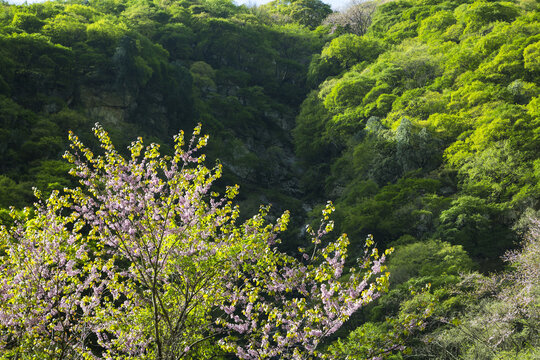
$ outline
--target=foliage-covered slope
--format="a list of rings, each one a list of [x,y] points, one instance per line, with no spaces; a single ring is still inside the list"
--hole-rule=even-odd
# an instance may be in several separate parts
[[[298,153],[310,167],[305,180],[321,194],[337,199],[341,229],[359,237],[372,232],[380,242],[399,244],[435,238],[461,245],[478,261],[485,263],[497,258],[515,239],[510,228],[525,215],[537,210],[540,195],[538,165],[539,88],[540,70],[538,66],[540,39],[539,13],[533,3],[425,1],[396,1],[379,6],[367,35],[344,34],[333,39],[314,60],[310,67],[310,77],[324,80],[309,96],[302,106],[295,133]],[[325,184],[314,184],[308,179],[322,167],[321,157],[330,173]]]
[[[536,287],[528,285],[536,280],[538,259],[520,266],[534,256],[536,246],[528,242],[522,254],[511,256],[518,272],[488,277],[476,273],[503,269],[500,257],[514,245],[538,214],[540,195],[539,179],[540,71],[540,19],[536,2],[439,1],[394,1],[378,6],[367,32],[356,32],[340,17],[332,21],[336,35],[311,62],[307,78],[313,89],[302,105],[294,133],[297,153],[306,166],[303,181],[309,201],[316,203],[320,197],[335,199],[339,229],[359,240],[371,232],[380,244],[396,246],[396,250],[389,262],[392,288],[376,305],[361,313],[327,350],[335,358],[365,359],[374,356],[396,359],[408,358],[471,359],[535,358],[538,354],[538,293]],[[321,173],[326,174],[324,182],[313,182]],[[512,281],[524,284],[514,288]]]
[[[305,78],[311,54],[320,50],[325,33],[312,32],[295,22],[287,21],[280,25],[266,12],[235,6],[229,1],[95,1],[49,2],[24,6],[0,5],[0,122],[2,145],[0,152],[0,206],[28,204],[31,200],[30,186],[35,185],[45,190],[65,187],[71,180],[65,175],[66,165],[57,161],[65,149],[67,129],[73,129],[85,136],[94,122],[98,121],[111,130],[113,136],[122,146],[144,133],[163,143],[179,130],[192,128],[199,121],[213,137],[209,157],[223,161],[227,171],[227,183],[239,182],[272,198],[270,189],[275,188],[286,195],[274,195],[273,201],[287,202],[286,197],[299,192],[295,182],[291,138],[288,133],[293,126],[296,108],[305,96]]]

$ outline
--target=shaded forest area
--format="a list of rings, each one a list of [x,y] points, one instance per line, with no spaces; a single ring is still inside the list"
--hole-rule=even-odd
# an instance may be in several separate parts
[[[292,213],[291,230],[284,234],[280,248],[294,255],[301,243],[304,223],[315,221],[329,199],[335,206],[335,231],[350,236],[352,257],[362,254],[365,238],[372,233],[379,249],[396,248],[387,263],[390,274],[390,291],[352,317],[337,333],[319,345],[319,352],[332,359],[406,358],[467,359],[534,359],[539,357],[540,245],[538,226],[540,207],[540,18],[537,1],[473,1],[407,0],[356,3],[338,13],[318,0],[276,0],[260,7],[237,6],[227,0],[79,0],[17,6],[0,3],[0,209],[0,220],[9,227],[9,206],[19,209],[34,202],[32,186],[46,194],[78,184],[68,173],[71,165],[62,160],[71,130],[93,149],[99,147],[90,130],[97,121],[107,130],[118,149],[124,149],[138,136],[159,143],[164,154],[174,153],[173,135],[183,128],[188,133],[200,122],[209,135],[206,164],[222,163],[223,175],[215,185],[222,193],[226,185],[240,184],[239,202],[245,215],[256,214],[259,204],[272,204],[271,219],[287,209]]]

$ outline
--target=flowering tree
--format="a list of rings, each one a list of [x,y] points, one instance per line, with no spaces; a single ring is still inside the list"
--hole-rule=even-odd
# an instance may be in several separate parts
[[[340,12],[336,12],[332,13],[324,20],[323,24],[330,26],[332,34],[337,31],[339,33],[352,33],[361,36],[365,34],[371,24],[373,15],[376,9],[376,5],[375,2],[366,1],[361,2],[353,0],[346,9]]]
[[[87,339],[91,332],[91,325],[88,321],[99,299],[103,284],[97,282],[98,276],[96,267],[89,260],[89,249],[86,238],[79,233],[82,223],[71,215],[61,215],[61,210],[70,206],[68,198],[59,196],[55,191],[44,204],[38,204],[35,209],[27,209],[21,213],[11,212],[18,226],[11,229],[2,228],[0,232],[0,354],[2,358],[33,358],[54,359],[75,358],[86,345]]]
[[[198,128],[185,151],[182,133],[175,138],[174,155],[161,157],[157,144],[145,148],[140,138],[130,146],[130,159],[125,159],[116,151],[105,131],[97,125],[95,131],[105,154],[96,156],[71,133],[71,152],[65,156],[73,165],[72,173],[80,179],[82,188],[68,190],[61,196],[56,193],[43,205],[38,206],[36,217],[26,216],[13,229],[1,229],[0,273],[2,277],[0,296],[18,307],[0,305],[0,329],[3,351],[34,351],[36,345],[53,348],[46,354],[79,354],[87,358],[157,359],[206,358],[213,356],[219,347],[244,359],[260,359],[276,357],[300,359],[315,356],[319,341],[339,328],[353,312],[386,290],[388,277],[383,265],[385,255],[379,256],[370,237],[358,269],[345,270],[348,240],[345,235],[323,247],[322,237],[333,228],[329,216],[333,209],[328,203],[319,230],[307,229],[312,238],[311,252],[298,259],[279,252],[275,247],[280,232],[286,229],[289,215],[285,213],[273,224],[266,223],[267,207],[243,223],[239,223],[239,210],[232,202],[238,187],[229,187],[224,197],[210,191],[211,184],[222,175],[220,165],[210,170],[203,165],[204,155],[197,154],[207,141]],[[38,294],[39,301],[27,302]]]
[[[529,230],[521,245],[521,249],[509,251],[503,258],[511,265],[506,272],[489,276],[485,276],[475,273],[463,277],[460,287],[470,300],[463,313],[454,319],[437,319],[448,326],[433,334],[428,334],[423,342],[425,346],[421,349],[423,354],[432,357],[490,359],[537,359],[540,351],[540,220],[530,219]]]

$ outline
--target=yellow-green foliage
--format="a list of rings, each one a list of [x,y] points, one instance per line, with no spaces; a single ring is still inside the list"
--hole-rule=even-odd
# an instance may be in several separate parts
[[[316,133],[310,132],[309,137],[327,138],[342,152],[331,161],[332,175],[327,178],[327,194],[338,197],[337,213],[343,216],[340,225],[359,234],[374,232],[390,243],[405,234],[426,239],[436,237],[461,245],[488,263],[512,243],[511,227],[525,209],[540,200],[535,169],[538,155],[538,97],[540,93],[537,53],[540,29],[537,11],[508,2],[469,1],[465,3],[441,1],[397,1],[380,5],[375,13],[372,25],[365,36],[347,35],[336,38],[325,47],[320,58],[337,63],[343,71],[322,81],[318,89],[319,104],[308,103],[310,107],[323,106],[328,114],[320,118]],[[411,196],[407,207],[397,214],[402,202],[399,198],[388,199],[388,205],[382,206],[380,195],[393,184],[405,184],[404,179],[411,176],[441,181],[433,194],[445,200],[437,212],[427,211],[426,204],[416,205],[426,195]],[[373,56],[369,46],[354,45],[368,43],[375,38],[381,53]],[[424,212],[421,232],[412,219],[416,211]],[[356,190],[372,180],[379,186],[377,191]],[[455,206],[471,214],[451,217],[449,213]],[[295,138],[303,144],[301,129],[303,118],[301,114]],[[411,129],[400,133],[404,121],[412,125]],[[379,124],[375,133],[368,124]],[[392,213],[391,219],[386,219],[386,213]]]

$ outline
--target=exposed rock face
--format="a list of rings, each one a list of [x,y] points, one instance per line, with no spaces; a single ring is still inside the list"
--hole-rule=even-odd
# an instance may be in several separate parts
[[[106,90],[106,89],[81,86],[80,91],[80,99],[88,117],[105,125],[117,125],[128,120],[128,117],[130,110],[137,106],[134,99],[129,93],[125,92],[122,95],[115,91]]]
[[[278,188],[285,193],[293,196],[299,195],[300,189],[297,172],[298,166],[290,131],[294,126],[294,115],[273,110],[264,113],[264,118],[256,124],[257,129],[243,134],[235,134],[236,140],[227,141],[228,149],[224,149],[219,155],[220,160],[228,170],[244,182],[265,188]],[[107,127],[116,127],[130,123],[138,123],[141,116],[136,96],[126,91],[121,91],[104,86],[94,87],[82,85],[79,90],[79,96],[80,104],[88,118],[93,122],[98,122]],[[144,107],[145,122],[155,129],[162,127],[159,123],[166,122],[169,115],[162,104],[163,99],[156,93]]]

